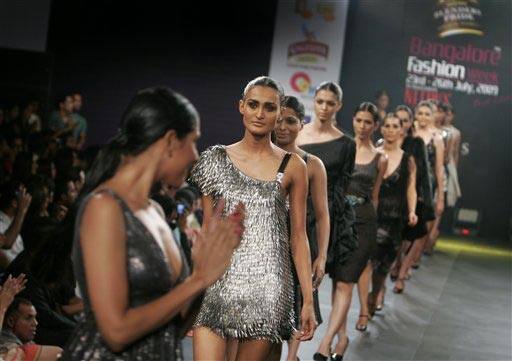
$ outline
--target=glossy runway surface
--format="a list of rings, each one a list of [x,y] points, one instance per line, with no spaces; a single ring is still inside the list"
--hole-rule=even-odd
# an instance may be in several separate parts
[[[348,321],[349,347],[345,355],[346,360],[512,360],[512,250],[501,245],[495,245],[481,241],[442,239],[432,256],[423,258],[420,269],[415,270],[402,295],[396,295],[391,292],[393,286],[388,278],[385,308],[370,321],[367,332],[356,331],[354,327],[359,313],[359,300],[355,289]],[[324,323],[319,327],[313,340],[302,345],[299,354],[300,360],[311,360],[319,341],[325,330],[330,309],[330,279],[326,278],[321,287],[320,299]],[[189,339],[184,342],[185,359],[191,360],[191,343]],[[286,356],[286,346],[282,359]]]

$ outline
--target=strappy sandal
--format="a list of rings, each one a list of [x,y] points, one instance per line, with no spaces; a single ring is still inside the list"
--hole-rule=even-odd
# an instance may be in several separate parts
[[[395,294],[399,294],[403,293],[403,292],[405,288],[405,280],[404,278],[400,278],[396,281],[398,282],[402,282],[403,286],[404,287],[399,288],[395,283],[395,285],[393,289],[393,291]]]

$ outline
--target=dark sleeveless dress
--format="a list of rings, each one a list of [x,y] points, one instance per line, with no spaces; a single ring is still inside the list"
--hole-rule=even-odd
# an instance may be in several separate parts
[[[416,214],[418,217],[418,221],[416,225],[411,227],[407,225],[404,227],[403,238],[410,241],[421,238],[428,233],[426,223],[431,220],[435,219],[434,209],[432,202],[432,193],[430,167],[427,154],[427,150],[423,140],[419,137],[414,137],[409,135],[403,139],[402,148],[404,152],[413,156],[416,166],[416,183],[417,199]]]
[[[298,278],[297,274],[294,267],[294,284],[295,282],[294,291],[295,301],[294,305],[295,315],[295,327],[298,329],[300,326],[300,315],[303,305],[303,301],[300,284]],[[318,288],[313,291],[313,305],[315,313],[316,321],[319,326],[323,321],[321,314],[320,307],[318,292]],[[308,240],[311,256],[311,265],[318,256],[318,245],[315,239],[311,239],[308,234]],[[314,210],[312,204],[311,194],[308,190],[308,197],[307,201],[308,205],[307,214],[313,211],[313,218],[314,216]],[[306,152],[303,157],[302,157],[307,166],[308,164],[308,159],[310,155]],[[314,255],[313,253],[312,249],[316,250]]]
[[[355,226],[358,243],[358,249],[352,254],[350,258],[341,270],[345,282],[356,283],[359,278],[370,258],[376,250],[377,214],[371,200],[372,191],[378,174],[378,166],[381,154],[376,154],[372,161],[366,164],[355,164],[354,170],[352,176],[348,189],[348,197],[354,205],[356,217]]]
[[[61,360],[99,360],[103,361],[142,360],[148,361],[157,360],[182,360],[181,344],[178,335],[182,324],[179,316],[172,321],[129,345],[123,352],[113,353],[103,339],[94,316],[87,291],[86,278],[79,238],[80,223],[86,204],[98,191],[87,196],[80,205],[75,226],[73,257],[75,273],[84,301],[84,311],[78,325],[65,348]],[[174,284],[171,278],[171,271],[161,248],[143,223],[136,217],[123,200],[112,191],[107,189],[99,191],[109,193],[119,204],[122,210],[125,224],[126,238],[126,268],[129,290],[129,307],[135,307],[144,305],[162,296],[186,278],[189,271],[182,251],[182,273]]]
[[[407,190],[409,175],[409,155],[404,152],[397,168],[388,177],[384,179],[380,188],[378,210],[378,223],[376,241],[377,249],[372,261],[374,268],[374,272],[378,272],[383,274],[387,274],[391,265],[396,257],[397,251],[400,247],[402,240],[402,232],[405,225],[408,212],[407,205]]]
[[[345,280],[343,265],[351,258],[351,254],[358,248],[358,243],[354,228],[355,215],[352,207],[345,195],[354,166],[356,149],[354,140],[346,135],[326,142],[306,144],[300,146],[303,150],[320,158],[325,166],[327,175],[327,192],[330,222],[330,237],[327,257],[326,270],[333,280]],[[316,236],[316,222],[311,199],[308,199],[307,233],[311,248],[312,257],[316,257],[318,250]]]

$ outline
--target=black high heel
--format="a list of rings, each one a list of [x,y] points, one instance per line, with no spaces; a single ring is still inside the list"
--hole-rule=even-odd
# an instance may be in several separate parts
[[[342,354],[334,353],[331,354],[331,360],[334,361],[343,361],[344,353],[345,353],[347,349],[349,344],[349,340],[347,336],[347,342],[344,349]]]
[[[316,352],[313,356],[313,360],[316,361],[328,361],[329,359],[329,357],[322,354],[318,352]]]

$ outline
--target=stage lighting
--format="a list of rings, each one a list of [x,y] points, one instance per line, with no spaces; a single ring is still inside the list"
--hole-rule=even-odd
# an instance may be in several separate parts
[[[473,209],[459,208],[455,210],[455,214],[452,229],[454,234],[465,236],[474,236],[478,235],[480,225],[481,215],[480,211]]]

